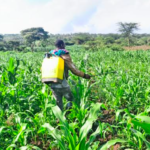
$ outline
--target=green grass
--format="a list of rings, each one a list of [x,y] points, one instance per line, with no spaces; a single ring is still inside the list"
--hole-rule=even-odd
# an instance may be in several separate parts
[[[70,74],[69,81],[74,97],[74,103],[70,114],[66,116],[66,111],[62,112],[59,109],[56,104],[49,87],[41,83],[41,76],[40,69],[43,58],[43,53],[38,52],[34,53],[0,52],[0,150],[9,150],[40,149],[44,150],[49,149],[74,150],[107,150],[110,146],[113,150],[113,145],[119,143],[121,149],[132,149],[141,150],[150,149],[150,132],[149,128],[150,124],[150,57],[150,51],[120,51],[116,52],[108,50],[95,52],[88,52],[80,49],[77,45],[76,47],[68,47],[70,51],[73,61],[79,69],[92,75],[97,75],[89,81]],[[66,105],[66,101],[64,99],[64,105]]]

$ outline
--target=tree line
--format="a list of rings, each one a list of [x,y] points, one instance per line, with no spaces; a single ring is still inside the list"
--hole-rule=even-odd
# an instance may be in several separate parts
[[[84,33],[64,34],[50,34],[41,27],[36,28],[32,28],[26,29],[21,31],[20,34],[12,34],[0,35],[0,50],[3,51],[13,50],[22,51],[46,51],[46,48],[51,48],[54,44],[57,39],[61,39],[65,41],[66,46],[77,45],[82,45],[87,48],[85,49],[98,50],[99,48],[106,47],[117,47],[129,46],[127,47],[133,46],[146,45],[150,45],[150,34],[135,34],[135,30],[139,30],[139,24],[137,23],[127,23],[119,22],[118,25],[118,33],[114,34],[113,33],[107,34],[96,34]]]

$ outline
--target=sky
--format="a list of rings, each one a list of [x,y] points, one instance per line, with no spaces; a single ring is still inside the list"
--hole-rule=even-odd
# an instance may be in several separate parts
[[[140,27],[139,33],[150,33],[150,22],[149,18],[150,12],[150,0],[0,0],[0,34],[18,34],[22,30],[33,27],[42,27],[50,33],[55,34],[59,33],[61,34],[82,32],[97,33],[118,33],[118,27],[117,22],[134,22],[139,23]]]

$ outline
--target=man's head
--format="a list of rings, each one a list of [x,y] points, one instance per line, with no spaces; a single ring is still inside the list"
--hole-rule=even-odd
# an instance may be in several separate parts
[[[60,49],[65,49],[65,42],[64,44],[63,40],[58,40],[55,42],[55,46]]]

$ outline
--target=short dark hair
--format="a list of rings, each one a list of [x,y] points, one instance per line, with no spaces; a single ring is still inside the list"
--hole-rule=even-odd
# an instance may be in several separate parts
[[[55,45],[57,48],[64,49],[65,48],[65,44],[63,40],[57,40],[55,43]]]

